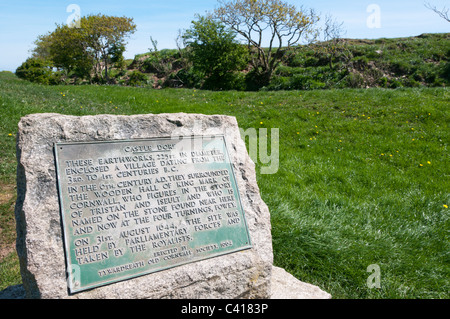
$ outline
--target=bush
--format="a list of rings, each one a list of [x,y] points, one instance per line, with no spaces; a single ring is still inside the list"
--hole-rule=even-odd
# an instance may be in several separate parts
[[[442,69],[441,74],[440,74],[443,79],[448,83],[450,82],[450,62],[447,62]]]
[[[307,90],[322,89],[326,87],[325,83],[310,77],[309,75],[297,74],[299,75],[294,75],[292,78],[291,87],[292,89]]]
[[[48,84],[51,85],[55,85],[68,84],[68,80],[65,71],[55,71],[57,72],[52,72],[52,74],[49,80]],[[82,82],[82,78],[75,78],[80,81],[80,83]]]
[[[223,89],[231,84],[226,83],[229,81],[235,82],[236,78],[233,76],[234,72],[239,71],[246,67],[248,63],[247,49],[236,40],[236,34],[230,29],[223,24],[207,17],[197,16],[197,21],[192,21],[192,26],[183,35],[183,39],[188,48],[188,59],[192,62],[194,70],[205,75],[206,80],[204,84],[210,89]]]
[[[352,59],[353,64],[355,67],[357,69],[361,71],[365,70],[368,66],[369,62],[369,58],[366,56],[359,56]]]
[[[402,85],[406,87],[419,87],[422,85],[417,81],[415,80],[413,76],[410,76],[402,80]]]
[[[378,84],[381,86],[379,87],[386,88],[388,87],[388,79],[385,77],[381,77],[383,78],[380,78]]]
[[[287,66],[292,67],[300,67],[304,65],[304,61],[303,50],[297,50],[292,52],[286,57],[286,61],[285,62]]]
[[[143,71],[150,73],[155,73],[161,76],[168,76],[172,71],[179,63],[177,63],[180,58],[180,54],[178,50],[174,49],[163,49],[165,50],[156,51],[152,52],[148,58],[143,62],[142,67]]]
[[[18,77],[32,82],[44,84],[55,84],[56,80],[51,67],[49,63],[41,59],[37,58],[29,58],[20,66],[16,69],[16,75]]]
[[[399,61],[395,61],[391,63],[390,68],[393,73],[398,76],[410,74],[411,70],[411,64],[405,61],[401,60]]]
[[[129,76],[128,85],[133,86],[140,86],[145,85],[149,83],[149,80],[147,76],[141,72],[137,70],[134,70]]]
[[[238,72],[230,72],[225,74],[218,77],[211,76],[204,81],[202,88],[210,90],[232,90],[243,91],[246,89],[245,74]]]
[[[204,77],[200,73],[196,72],[193,68],[183,68],[177,72],[171,73],[168,77],[163,84],[163,86],[170,87],[181,87],[194,88],[198,88],[202,87],[204,81]]]
[[[245,84],[246,90],[251,91],[257,91],[266,85],[267,85],[267,83],[266,79],[262,78],[259,73],[255,70],[253,69],[245,75]]]
[[[281,65],[276,69],[275,74],[275,75],[280,76],[289,77],[287,76],[292,76],[295,74],[302,73],[304,69],[300,67],[293,67]]]
[[[394,79],[389,86],[389,88],[393,89],[403,87],[402,83],[399,81]]]
[[[362,88],[364,85],[364,79],[360,74],[356,73],[349,73],[345,79],[346,80],[346,84],[351,88]]]
[[[265,88],[268,90],[290,90],[291,88],[292,77],[278,76],[274,76],[271,81],[271,83]]]

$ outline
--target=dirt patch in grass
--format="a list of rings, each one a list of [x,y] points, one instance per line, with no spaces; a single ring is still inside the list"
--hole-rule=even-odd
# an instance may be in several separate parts
[[[7,203],[13,199],[16,193],[16,186],[12,184],[0,184],[0,204],[2,205],[6,203]]]

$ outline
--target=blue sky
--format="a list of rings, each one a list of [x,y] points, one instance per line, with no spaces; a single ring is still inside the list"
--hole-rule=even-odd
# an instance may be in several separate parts
[[[175,39],[179,30],[188,28],[196,13],[203,14],[214,9],[217,5],[217,0],[172,0],[168,1],[158,0],[137,1],[133,0],[99,0],[95,1],[79,0],[0,0],[0,70],[14,71],[30,55],[29,51],[33,48],[33,43],[37,37],[55,29],[55,24],[65,23],[72,12],[65,11],[70,4],[75,4],[79,6],[82,16],[90,14],[103,13],[101,14],[132,17],[137,26],[137,32],[129,39],[125,58],[133,58],[135,54],[147,52],[151,45],[150,36],[157,40],[159,49],[176,47]],[[448,0],[368,0],[351,1],[347,0],[284,0],[290,3],[308,8],[314,8],[323,15],[330,14],[334,16],[336,20],[344,22],[345,36],[349,38],[362,38],[371,39],[384,37],[389,38],[396,37],[415,36],[424,33],[435,33],[450,32],[450,24],[425,7],[424,2],[430,2],[439,8],[450,7]],[[376,16],[376,12],[373,8],[379,9],[380,14]],[[379,17],[379,21],[372,19]]]

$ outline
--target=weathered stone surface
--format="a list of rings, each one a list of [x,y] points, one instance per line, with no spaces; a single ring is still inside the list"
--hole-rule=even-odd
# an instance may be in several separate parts
[[[19,124],[17,147],[18,168],[17,173],[17,184],[18,194],[15,213],[17,228],[17,250],[19,257],[23,283],[27,298],[129,298],[137,299],[146,298],[269,298],[273,256],[272,251],[270,217],[268,209],[261,199],[256,181],[254,165],[248,155],[235,118],[221,115],[213,116],[190,114],[173,114],[122,116],[105,115],[78,117],[55,114],[35,114],[23,117]],[[71,142],[121,140],[167,136],[185,136],[224,133],[240,193],[253,248],[247,250],[201,261],[79,293],[69,296],[66,280],[66,271],[58,197],[54,154],[53,147],[55,142]]]
[[[331,295],[325,292],[318,287],[307,283],[303,283],[283,269],[278,267],[273,267],[272,272],[272,284],[271,299],[331,299]]]
[[[325,292],[318,287],[313,285],[301,282],[283,269],[278,267],[273,267],[271,281],[271,294],[270,299],[331,299],[331,295]],[[16,286],[12,286],[0,292],[0,299],[21,299],[25,298],[25,291],[22,284]]]

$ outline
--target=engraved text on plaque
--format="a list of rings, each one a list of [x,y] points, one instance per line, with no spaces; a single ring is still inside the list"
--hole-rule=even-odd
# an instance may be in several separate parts
[[[55,151],[68,274],[69,291],[73,293],[177,266],[250,248],[251,244],[235,178],[223,136],[194,136],[188,137],[119,141],[71,143],[55,143]]]

